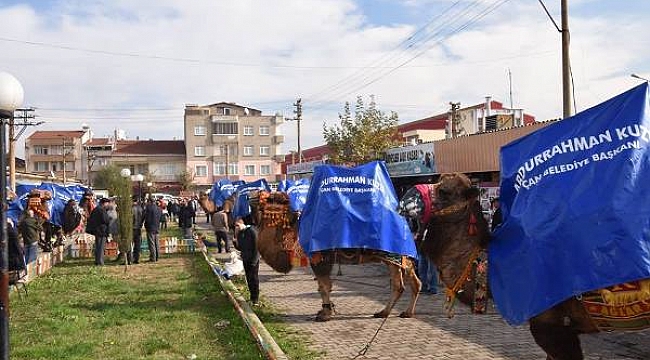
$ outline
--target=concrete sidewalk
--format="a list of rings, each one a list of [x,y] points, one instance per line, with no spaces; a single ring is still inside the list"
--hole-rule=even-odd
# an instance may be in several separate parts
[[[341,266],[342,276],[335,276],[332,298],[338,314],[333,320],[325,323],[313,322],[314,316],[321,306],[316,283],[307,268],[299,268],[286,275],[277,273],[263,263],[260,268],[261,293],[264,298],[282,310],[284,321],[309,336],[312,348],[326,352],[325,359],[350,359],[359,353],[375,334],[383,319],[372,318],[373,313],[382,309],[389,296],[389,280],[386,267],[381,264],[370,264],[354,266]],[[543,352],[537,347],[526,326],[510,327],[492,308],[488,315],[473,315],[461,304],[456,305],[456,316],[450,320],[443,311],[444,294],[424,294],[419,297],[415,319],[401,319],[397,315],[406,308],[411,292],[407,289],[366,354],[359,359],[460,359],[464,360],[485,359],[545,359]],[[616,360],[621,359],[650,359],[650,331],[645,332],[587,335],[581,338],[586,359]],[[335,267],[334,276],[339,268]]]
[[[321,307],[321,301],[314,278],[308,268],[297,268],[288,274],[279,274],[262,262],[260,269],[261,297],[282,312],[278,315],[288,324],[307,336],[311,348],[325,353],[322,359],[352,359],[360,353],[376,333],[383,320],[373,318],[372,314],[382,309],[390,294],[387,268],[381,264],[368,264],[355,266],[341,265],[342,276],[337,276],[338,266],[334,268],[332,300],[338,313],[331,321],[323,323],[314,321],[315,314]],[[421,294],[416,309],[416,319],[401,319],[397,315],[406,308],[411,291],[407,289],[366,353],[357,359],[448,359],[471,360],[496,359],[520,360],[545,359],[545,355],[534,342],[527,326],[513,327],[506,324],[491,305],[487,315],[471,315],[467,307],[457,303],[454,318],[449,319],[443,311],[444,294]],[[625,359],[642,360],[650,359],[650,330],[640,332],[620,333],[608,333],[581,336],[585,360],[621,360]],[[202,230],[207,231],[207,225],[197,224]]]

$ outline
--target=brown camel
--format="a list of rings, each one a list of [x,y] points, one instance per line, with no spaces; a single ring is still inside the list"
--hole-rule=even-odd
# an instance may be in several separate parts
[[[432,215],[427,227],[427,231],[422,250],[438,267],[441,278],[447,288],[447,295],[452,305],[455,298],[464,304],[473,306],[476,311],[477,301],[485,294],[477,293],[482,290],[477,278],[481,276],[475,265],[478,254],[485,249],[490,237],[487,223],[483,217],[477,199],[478,191],[472,187],[469,179],[464,174],[443,174],[437,184],[431,185]],[[537,344],[546,352],[548,360],[582,360],[583,355],[578,335],[613,329],[606,329],[590,315],[588,301],[603,294],[611,293],[608,289],[601,289],[568,299],[529,320],[530,330]],[[625,304],[617,307],[625,315],[627,310],[637,313],[640,308],[626,308]],[[412,211],[412,207],[408,209],[399,209],[408,216],[412,216],[420,211]],[[638,325],[637,330],[643,327]]]
[[[411,288],[411,297],[407,310],[401,313],[399,317],[408,318],[413,317],[415,313],[415,308],[421,285],[420,281],[415,273],[415,268],[413,259],[403,256],[377,251],[358,249],[339,249],[314,253],[310,259],[310,264],[318,283],[318,290],[322,299],[322,308],[316,315],[315,321],[328,321],[334,314],[334,306],[331,301],[330,296],[332,285],[331,274],[334,264],[357,264],[375,262],[382,262],[388,266],[391,283],[391,295],[385,307],[373,316],[384,318],[388,317],[394,305],[401,296],[405,289],[405,281]],[[288,273],[293,267],[292,261],[302,256],[302,250],[298,242],[297,229],[297,214],[291,212],[289,208],[289,201],[286,194],[277,192],[256,191],[250,194],[253,219],[259,228],[258,243],[258,249],[265,262],[275,270],[282,273]]]

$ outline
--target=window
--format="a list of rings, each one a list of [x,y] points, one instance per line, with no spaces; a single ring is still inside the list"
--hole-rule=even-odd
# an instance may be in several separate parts
[[[56,172],[58,171],[62,171],[62,162],[51,162],[50,165],[51,170]]]
[[[243,134],[245,136],[252,136],[254,135],[254,131],[253,126],[246,125],[245,127],[244,125]]]
[[[260,156],[269,156],[270,152],[270,146],[260,146]]]
[[[174,171],[176,170],[174,164],[163,164],[162,167],[162,174],[165,175],[175,175],[176,172]]]
[[[260,175],[269,175],[271,172],[271,166],[269,165],[260,165]]]
[[[34,167],[34,171],[38,172],[49,171],[49,163],[47,162],[35,162]]]
[[[207,166],[203,165],[196,165],[195,169],[195,173],[196,177],[206,177],[207,175]]]
[[[34,154],[39,155],[48,155],[49,153],[49,147],[47,146],[34,146]]]
[[[270,134],[270,130],[269,126],[263,125],[259,127],[259,135],[264,136],[268,136]]]
[[[214,172],[213,170],[214,175],[224,175],[225,173],[225,163],[219,162],[215,162],[214,165]]]
[[[238,123],[234,122],[215,122],[217,123],[213,123],[213,134],[220,135],[237,135],[238,133]]]
[[[245,165],[244,171],[244,175],[255,175],[255,165]]]
[[[194,127],[194,135],[197,136],[205,136],[206,134],[206,127],[201,125],[199,125]]]
[[[65,164],[65,170],[68,171],[74,171],[74,162],[68,161],[66,161]]]
[[[243,148],[243,155],[246,156],[253,156],[253,148],[255,148],[251,145],[245,145]]]
[[[195,146],[194,151],[194,156],[201,157],[201,156],[205,156],[205,147],[203,146]]]
[[[214,172],[213,170],[214,175],[225,175],[225,172],[226,166],[224,162],[215,162],[214,165]],[[236,163],[229,163],[228,166],[228,171],[229,169],[228,175],[237,175],[238,173],[238,164]]]
[[[63,146],[61,145],[52,145],[50,149],[50,154],[53,155],[63,155]]]
[[[229,108],[223,108],[223,115],[231,115],[231,109]]]

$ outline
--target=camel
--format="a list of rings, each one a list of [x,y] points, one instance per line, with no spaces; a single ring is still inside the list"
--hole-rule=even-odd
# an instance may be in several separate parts
[[[438,266],[441,278],[447,289],[447,305],[450,312],[456,298],[462,303],[473,307],[474,312],[483,312],[488,294],[485,258],[487,254],[486,247],[490,239],[487,221],[483,217],[477,198],[478,190],[472,187],[469,179],[464,174],[443,174],[437,183],[428,185],[430,192],[427,203],[433,205],[431,210],[424,209],[422,201],[401,202],[400,213],[410,218],[418,217],[427,210],[432,212],[427,225],[422,251]],[[611,287],[590,292],[566,300],[534,317],[529,320],[530,331],[535,341],[547,353],[547,360],[582,360],[583,356],[579,335],[614,329],[602,327],[603,323],[596,320],[592,315],[599,315],[589,311],[590,301],[596,298],[600,298],[600,294],[612,294]],[[625,314],[626,305],[616,306]],[[643,324],[634,330],[639,330],[650,325]],[[637,313],[639,308],[631,310]]]
[[[219,210],[215,203],[210,199],[209,194],[204,192],[200,192],[198,200],[199,204],[206,214],[213,214]],[[234,220],[232,217],[232,211],[234,207],[234,194],[226,199],[223,204],[222,207],[228,216],[228,221],[230,225],[234,224]]]
[[[388,266],[391,283],[391,295],[385,307],[373,315],[382,319],[388,317],[394,305],[401,296],[405,289],[405,283],[409,284],[411,291],[411,298],[406,310],[398,316],[409,319],[415,315],[415,308],[420,289],[421,283],[416,274],[414,260],[407,257],[378,251],[362,249],[335,249],[312,254],[310,264],[316,278],[322,301],[322,307],[315,317],[315,321],[329,321],[335,313],[335,309],[330,297],[332,286],[331,274],[334,264],[356,264],[376,262],[381,262]],[[249,194],[253,221],[259,227],[258,244],[258,249],[263,260],[276,271],[287,274],[293,267],[292,260],[302,256],[302,250],[298,242],[298,215],[290,212],[288,194],[278,192],[254,191]]]

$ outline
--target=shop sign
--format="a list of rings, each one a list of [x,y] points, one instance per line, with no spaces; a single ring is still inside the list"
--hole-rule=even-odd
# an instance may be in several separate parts
[[[391,177],[417,175],[427,175],[436,173],[434,149],[433,143],[420,144],[396,148],[388,149],[385,154],[385,159],[387,168]]]
[[[305,162],[287,165],[287,174],[295,174],[308,173],[312,173],[315,167],[319,165],[325,164],[325,160],[321,159],[321,160]]]

